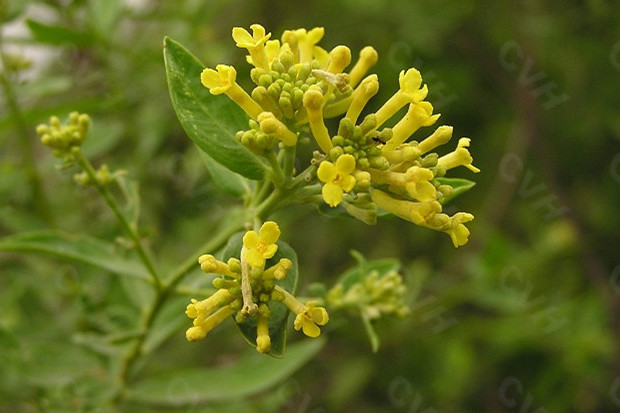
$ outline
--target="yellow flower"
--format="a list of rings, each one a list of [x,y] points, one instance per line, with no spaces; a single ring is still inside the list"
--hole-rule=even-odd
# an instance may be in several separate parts
[[[327,128],[324,123],[323,114],[324,97],[319,87],[310,87],[305,93],[303,97],[303,104],[306,109],[308,121],[312,132],[312,134],[322,151],[327,154],[333,147]]]
[[[397,216],[421,226],[428,226],[427,222],[433,218],[435,214],[441,211],[441,204],[435,200],[416,202],[394,198],[388,194],[378,189],[374,189],[371,194],[372,201],[379,207]]]
[[[282,37],[283,42],[289,43],[292,51],[299,53],[299,63],[311,62],[314,56],[315,46],[322,38],[324,34],[324,27],[316,27],[308,31],[305,29],[298,29],[294,31],[285,31]]]
[[[470,233],[463,223],[468,222],[474,219],[473,215],[468,213],[460,212],[454,215],[450,220],[450,228],[444,231],[449,234],[455,247],[458,247],[464,245],[468,242],[468,237]]]
[[[258,234],[254,231],[248,231],[243,238],[243,244],[245,248],[244,259],[253,267],[264,267],[266,260],[273,257],[279,247],[275,244],[280,235],[280,230],[276,222],[270,221],[266,221],[261,227]]]
[[[386,151],[394,150],[399,145],[403,143],[415,132],[422,126],[429,126],[433,124],[440,115],[432,115],[433,107],[429,102],[420,102],[415,104],[411,104],[406,114],[392,129],[392,138],[384,145],[383,150]]]
[[[318,307],[316,301],[309,301],[301,312],[297,313],[294,323],[294,328],[298,330],[302,329],[304,334],[311,338],[315,338],[319,336],[321,332],[318,326],[323,326],[330,320],[326,309],[322,307]]]
[[[375,65],[378,59],[378,53],[374,48],[370,46],[365,46],[360,52],[358,61],[356,63],[349,73],[350,75],[350,86],[353,87],[357,86],[364,76],[373,65]]]
[[[456,150],[448,154],[441,157],[438,161],[438,165],[443,167],[447,170],[460,166],[464,166],[476,173],[481,170],[472,165],[473,159],[470,153],[466,148],[470,146],[470,138],[461,138],[458,143]]]
[[[318,168],[317,175],[320,181],[325,183],[322,189],[323,197],[326,203],[333,207],[337,206],[342,202],[343,192],[349,192],[354,188],[356,181],[355,177],[352,175],[355,170],[355,159],[351,154],[340,155],[335,164],[328,161],[323,161]]]
[[[271,350],[271,340],[269,334],[268,318],[263,315],[260,312],[257,317],[257,331],[256,348],[258,352],[262,354],[267,353]]]
[[[254,24],[250,26],[253,32],[251,36],[247,30],[243,29],[245,28],[237,27],[233,28],[232,35],[233,39],[236,41],[236,45],[241,48],[245,48],[249,51],[253,65],[268,71],[269,67],[267,57],[265,50],[265,44],[270,38],[271,34],[265,34],[265,29],[259,24]]]
[[[345,116],[354,123],[357,122],[358,117],[369,100],[378,92],[379,84],[377,75],[373,74],[365,78],[352,94],[350,100],[348,109]]]
[[[230,305],[227,305],[206,318],[199,315],[194,320],[194,326],[190,328],[186,331],[186,339],[191,342],[203,339],[211,330],[222,322],[227,318],[234,314],[235,312]]]
[[[377,127],[381,126],[384,122],[390,118],[401,108],[408,103],[416,104],[424,99],[428,92],[427,86],[425,84],[421,89],[420,87],[422,80],[420,73],[416,69],[412,68],[406,71],[403,70],[399,75],[399,83],[400,89],[376,112],[377,120]]]
[[[351,61],[351,52],[349,48],[345,46],[341,45],[335,47],[329,54],[329,58],[327,70],[329,72],[335,74],[341,73],[345,67],[349,65]]]
[[[217,65],[215,70],[208,68],[204,69],[201,75],[201,83],[208,88],[211,94],[216,95],[224,93],[244,110],[251,118],[256,119],[263,110],[260,105],[251,98],[236,82],[236,77],[237,73],[234,67],[225,65]]]

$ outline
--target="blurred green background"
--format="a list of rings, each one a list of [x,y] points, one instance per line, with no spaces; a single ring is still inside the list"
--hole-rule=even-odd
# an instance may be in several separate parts
[[[173,267],[208,238],[232,201],[213,186],[192,142],[183,133],[169,101],[161,49],[165,34],[180,42],[206,65],[235,64],[241,76],[250,69],[230,35],[232,27],[260,23],[277,38],[285,29],[325,27],[324,49],[345,43],[354,53],[371,44],[381,56],[373,71],[379,75],[381,89],[371,103],[376,108],[396,90],[398,71],[414,66],[421,71],[441,124],[453,125],[455,134],[472,138],[471,153],[482,174],[459,171],[459,176],[478,181],[473,190],[455,200],[451,208],[474,213],[469,244],[456,250],[447,236],[388,218],[371,227],[354,220],[330,219],[309,208],[297,208],[279,215],[284,237],[299,253],[303,291],[311,281],[332,282],[332,277],[354,264],[348,250],[357,249],[371,258],[400,257],[413,311],[410,318],[379,324],[382,348],[372,355],[359,320],[331,320],[327,343],[317,357],[283,382],[240,403],[246,411],[321,412],[620,412],[620,141],[620,3],[605,0],[511,2],[372,0],[265,1],[181,0],[76,0],[56,1],[0,0],[4,74],[30,61],[0,94],[0,237],[31,230],[55,229],[113,240],[120,232],[111,215],[93,192],[72,186],[70,173],[55,170],[56,162],[39,142],[33,129],[51,115],[65,116],[72,110],[90,113],[94,127],[85,149],[94,163],[125,169],[140,182],[142,229],[165,266]],[[106,366],[83,342],[112,325],[130,325],[141,298],[128,296],[121,283],[95,268],[37,255],[0,253],[0,412],[98,411],[89,396],[105,387]],[[143,376],[190,366],[214,366],[247,349],[231,322],[198,344],[189,345],[184,338],[186,297],[178,297],[178,331],[147,362]],[[129,404],[126,411],[171,411],[161,407]],[[174,411],[211,411],[209,406],[185,406]]]

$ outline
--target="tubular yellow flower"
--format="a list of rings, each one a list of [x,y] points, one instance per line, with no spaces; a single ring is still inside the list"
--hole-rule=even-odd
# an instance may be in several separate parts
[[[422,80],[420,73],[416,69],[412,68],[405,72],[404,70],[399,73],[399,83],[400,89],[376,112],[377,118],[377,127],[381,126],[384,122],[390,118],[407,103],[415,104],[423,100],[426,96],[428,92],[427,86],[425,84],[421,89],[420,87]]]
[[[208,88],[211,94],[216,95],[224,93],[245,111],[251,118],[256,119],[263,110],[236,82],[236,71],[233,66],[221,65],[217,65],[215,70],[208,68],[204,69],[201,75],[201,81],[204,86]]]
[[[432,172],[428,169],[416,166],[409,168],[406,172],[402,173],[390,171],[384,171],[372,168],[369,170],[372,178],[372,182],[376,184],[383,184],[404,187],[409,195],[413,198],[419,201],[431,201],[436,199],[436,189],[430,181],[434,176]]]
[[[436,189],[430,181],[434,177],[433,173],[429,169],[416,166],[412,166],[404,173],[407,181],[405,188],[411,197],[420,201],[430,201],[436,199]]]
[[[383,146],[383,151],[388,151],[393,150],[399,145],[403,143],[422,126],[429,126],[433,124],[440,115],[431,115],[434,107],[428,102],[421,102],[410,105],[407,113],[392,129],[392,138]]]
[[[305,305],[298,300],[287,291],[276,285],[275,289],[281,297],[281,301],[296,315],[294,322],[294,328],[298,330],[302,329],[304,333],[311,338],[315,338],[319,336],[321,332],[318,326],[324,326],[329,320],[329,316],[325,308],[318,306],[316,301],[310,301]]]
[[[463,223],[471,221],[475,218],[473,215],[468,213],[460,212],[454,215],[450,220],[450,228],[443,231],[449,234],[455,247],[458,247],[464,245],[468,242],[468,237],[470,233]]]
[[[342,202],[343,192],[349,192],[354,188],[356,181],[355,177],[352,175],[355,170],[355,159],[351,154],[346,154],[340,156],[336,161],[335,165],[328,161],[323,161],[318,168],[317,175],[320,181],[325,183],[322,189],[322,194],[326,203],[332,207],[339,205]]]
[[[375,65],[378,60],[378,53],[374,48],[370,46],[365,46],[360,52],[359,58],[349,73],[350,75],[350,83],[351,87],[356,87],[361,80],[371,67]]]
[[[327,71],[334,74],[339,74],[350,64],[351,60],[351,52],[349,48],[343,45],[339,45],[334,48],[329,54],[329,59],[328,64]]]
[[[426,222],[431,219],[437,213],[441,211],[441,204],[435,200],[419,202],[407,201],[394,198],[382,191],[377,189],[373,189],[371,196],[373,202],[379,207],[404,219],[419,225],[426,225]]]
[[[230,305],[227,305],[205,319],[199,318],[194,319],[194,326],[190,328],[186,331],[186,339],[191,342],[203,339],[215,327],[229,317],[234,314],[235,310],[232,309]]]
[[[289,47],[288,46],[287,44],[281,46],[280,41],[278,40],[270,40],[266,42],[265,47],[265,52],[267,59],[268,63],[271,63],[275,58],[279,57],[281,49],[285,46]],[[290,46],[289,49],[290,51]]]
[[[282,258],[277,264],[264,271],[263,275],[263,279],[267,280],[275,278],[275,279],[280,280],[284,279],[292,268],[292,261],[286,258]]]
[[[420,148],[414,144],[405,144],[407,145],[402,145],[393,150],[389,150],[383,151],[382,155],[387,159],[390,164],[399,164],[397,163],[412,161],[418,158],[421,154]]]
[[[204,320],[217,308],[228,304],[234,300],[234,298],[227,289],[219,289],[218,291],[208,298],[204,300],[198,301],[196,299],[192,299],[190,304],[186,308],[186,315],[190,318]]]
[[[243,244],[246,249],[244,256],[245,261],[252,267],[264,267],[266,259],[272,258],[278,249],[276,242],[279,238],[280,234],[280,230],[276,222],[270,221],[266,221],[261,227],[258,234],[254,231],[248,231],[243,238]]]
[[[200,256],[198,260],[202,270],[206,273],[213,273],[220,274],[228,276],[236,277],[238,275],[229,268],[228,264],[218,260],[212,255],[208,254]]]
[[[433,149],[442,145],[448,142],[452,138],[453,127],[449,126],[439,126],[431,135],[422,141],[418,144],[418,148],[421,154],[427,153]]]
[[[306,29],[299,29],[294,32],[297,39],[297,43],[299,52],[299,62],[303,63],[306,62],[311,62],[314,55],[314,50],[315,46],[322,38],[324,34],[324,27],[316,27],[307,32]]]
[[[259,24],[254,24],[250,26],[253,32],[251,36],[248,31],[240,27],[234,27],[232,31],[232,36],[236,43],[237,47],[248,49],[251,57],[252,63],[255,67],[269,71],[269,66],[267,56],[265,52],[265,44],[272,34],[266,34],[264,27]]]
[[[256,348],[258,352],[262,354],[267,353],[271,350],[271,340],[269,335],[268,318],[264,316],[259,312],[257,318],[257,331]]]
[[[378,92],[379,84],[377,75],[373,74],[365,78],[352,94],[350,104],[346,113],[346,117],[352,121],[355,124],[361,112],[369,100]]]
[[[466,148],[470,146],[470,138],[461,138],[458,143],[457,149],[450,153],[441,157],[438,161],[438,165],[443,167],[447,170],[460,166],[464,166],[476,173],[481,170],[472,165],[473,159],[470,153]]]
[[[274,114],[270,112],[263,112],[258,116],[257,121],[259,122],[261,131],[268,134],[272,134],[282,141],[287,146],[294,146],[297,141],[297,134],[289,130],[285,124],[276,118]]]
[[[333,145],[330,139],[329,133],[324,123],[322,109],[324,98],[320,89],[310,88],[305,93],[303,99],[303,104],[306,109],[308,121],[313,135],[319,147],[324,153],[328,153],[332,149]]]

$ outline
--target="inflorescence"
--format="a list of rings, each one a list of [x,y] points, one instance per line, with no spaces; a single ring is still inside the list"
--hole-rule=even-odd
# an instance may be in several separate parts
[[[455,188],[440,181],[448,171],[461,165],[478,173],[469,150],[470,138],[460,138],[455,150],[441,157],[434,150],[452,139],[453,127],[441,126],[421,140],[408,140],[421,128],[435,124],[440,114],[433,114],[433,106],[425,100],[428,90],[419,72],[414,67],[399,74],[399,90],[376,111],[359,119],[368,101],[378,92],[379,82],[376,74],[365,75],[378,59],[378,53],[370,45],[362,49],[356,62],[348,73],[343,72],[352,62],[350,48],[340,45],[328,52],[317,45],[324,33],[324,28],[286,30],[280,40],[273,40],[261,25],[253,24],[251,34],[243,28],[235,27],[232,34],[237,46],[248,50],[247,61],[253,65],[249,75],[256,86],[249,94],[236,83],[237,72],[233,66],[217,65],[216,69],[206,68],[201,75],[202,84],[213,94],[225,94],[239,105],[250,117],[249,130],[237,132],[237,138],[254,153],[262,154],[274,150],[277,145],[294,146],[303,132],[309,128],[320,151],[316,176],[322,185],[322,198],[332,208],[342,204],[349,214],[368,223],[376,222],[377,207],[415,224],[449,234],[455,247],[467,244],[469,232],[464,224],[474,219],[471,213],[458,212],[451,216],[442,212],[442,203],[453,194]],[[328,130],[323,120],[343,115],[335,133]],[[405,105],[408,111],[391,127],[385,126]]]

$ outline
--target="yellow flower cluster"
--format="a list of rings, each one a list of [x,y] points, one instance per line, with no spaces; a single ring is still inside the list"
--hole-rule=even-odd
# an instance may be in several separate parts
[[[403,283],[401,275],[395,271],[390,271],[384,274],[380,274],[378,270],[374,270],[365,275],[360,281],[346,287],[343,283],[339,283],[329,290],[326,296],[327,302],[331,308],[338,309],[344,308],[356,311],[362,311],[369,320],[376,320],[385,316],[392,315],[399,317],[405,317],[410,313],[410,309],[405,303],[405,299],[406,287]]]
[[[317,45],[324,35],[324,28],[289,30],[283,33],[281,40],[273,40],[261,25],[253,24],[251,33],[241,27],[234,28],[232,34],[237,46],[248,50],[247,61],[255,67],[249,72],[256,86],[249,95],[236,82],[237,71],[232,66],[218,65],[215,69],[205,68],[201,75],[202,83],[214,94],[224,93],[237,103],[251,118],[249,130],[238,132],[237,136],[243,144],[258,154],[273,150],[278,141],[284,146],[295,146],[300,133],[307,127],[324,155],[320,156],[317,176],[322,185],[323,200],[332,208],[342,204],[351,215],[370,223],[375,220],[377,207],[416,224],[449,234],[455,247],[467,244],[469,231],[464,224],[472,220],[474,215],[460,212],[450,217],[442,212],[442,202],[454,192],[451,186],[441,182],[447,171],[462,165],[474,172],[480,172],[472,163],[468,138],[460,138],[456,150],[441,157],[432,150],[452,139],[452,127],[442,125],[421,141],[409,140],[419,129],[433,125],[439,117],[427,101],[428,87],[423,85],[420,72],[413,68],[399,74],[399,90],[375,112],[359,119],[369,100],[378,92],[379,83],[377,75],[365,73],[378,61],[377,52],[369,46],[362,49],[356,62],[348,73],[343,72],[352,62],[350,48],[340,45],[328,52]],[[326,118],[343,115],[336,134],[330,133],[324,122]],[[390,127],[383,126],[406,107],[408,111]]]
[[[278,285],[276,281],[284,279],[292,268],[292,262],[286,258],[280,259],[275,265],[265,268],[268,259],[273,258],[278,248],[276,243],[280,235],[279,227],[274,221],[268,221],[262,225],[259,231],[248,231],[244,236],[240,258],[230,258],[226,263],[217,259],[211,255],[202,255],[199,259],[200,268],[206,273],[221,274],[213,280],[213,285],[217,290],[213,295],[201,301],[192,299],[186,310],[187,316],[193,320],[193,326],[186,331],[186,338],[190,341],[196,341],[204,338],[215,327],[233,315],[238,323],[243,323],[254,317],[256,321],[256,349],[261,353],[268,353],[271,349],[271,340],[269,328],[270,302],[281,302],[296,314],[295,327],[298,330],[303,328],[303,332],[310,337],[317,337],[320,333],[318,326],[327,323],[328,317],[326,310],[312,302],[303,304],[287,291]]]
[[[41,138],[41,142],[53,150],[53,155],[62,159],[66,162],[71,162],[74,158],[75,153],[81,147],[87,136],[90,125],[90,119],[88,115],[72,112],[69,116],[69,122],[65,125],[61,124],[60,119],[55,116],[51,116],[49,124],[42,124],[37,126],[36,130]]]

